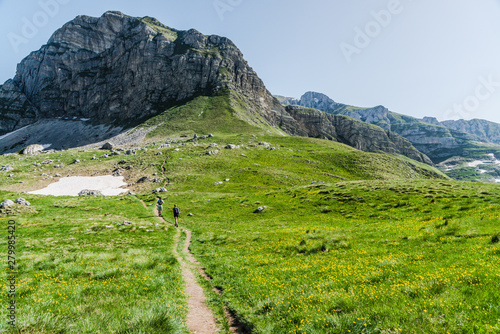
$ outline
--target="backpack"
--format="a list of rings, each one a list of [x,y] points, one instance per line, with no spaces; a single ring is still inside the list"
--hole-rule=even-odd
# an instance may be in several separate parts
[[[174,214],[178,215],[180,212],[179,213],[179,209],[180,208],[176,207],[173,209],[174,213]]]
[[[164,203],[164,202],[161,198],[159,201],[158,199],[158,204],[161,205],[165,204]]]

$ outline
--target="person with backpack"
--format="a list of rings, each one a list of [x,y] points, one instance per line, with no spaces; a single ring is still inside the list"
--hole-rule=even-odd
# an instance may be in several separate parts
[[[161,197],[158,196],[157,199],[157,204],[158,216],[161,217],[162,215],[163,206],[164,202],[161,198]]]
[[[178,227],[178,218],[180,214],[180,211],[176,204],[174,204],[173,211],[173,213],[175,221],[175,226]]]

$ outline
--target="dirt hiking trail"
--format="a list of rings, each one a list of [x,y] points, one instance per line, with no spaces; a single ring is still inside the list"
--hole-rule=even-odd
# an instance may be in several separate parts
[[[185,282],[185,290],[188,297],[188,306],[187,325],[190,332],[196,334],[214,334],[218,332],[218,328],[214,317],[211,311],[205,303],[206,298],[204,294],[203,289],[196,281],[196,277],[189,267],[189,266],[179,254],[177,250],[180,237],[180,229],[184,230],[187,236],[184,251],[189,258],[189,260],[194,259],[189,252],[189,248],[191,232],[181,228],[177,228],[176,234],[174,238],[174,242],[173,253],[177,260],[181,264],[182,275]],[[166,222],[158,213],[156,205],[154,211],[159,220]],[[144,202],[142,203],[146,206]]]

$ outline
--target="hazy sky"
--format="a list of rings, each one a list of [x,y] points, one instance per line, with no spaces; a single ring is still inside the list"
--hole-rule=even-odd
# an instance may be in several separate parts
[[[500,0],[349,0],[158,0],[101,0],[97,1],[57,0],[0,0],[0,23],[2,51],[0,55],[0,82],[4,81],[14,76],[17,63],[31,52],[40,48],[55,30],[79,14],[99,16],[107,10],[118,10],[132,16],[154,16],[167,25],[177,29],[195,28],[205,34],[215,34],[229,37],[242,51],[246,59],[263,80],[270,91],[275,94],[297,97],[310,90],[325,93],[338,102],[367,107],[383,105],[393,111],[418,117],[433,116],[439,119],[480,118],[500,122]]]

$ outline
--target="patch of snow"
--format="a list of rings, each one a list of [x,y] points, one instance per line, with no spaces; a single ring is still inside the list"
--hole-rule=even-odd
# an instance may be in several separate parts
[[[478,167],[480,165],[485,163],[484,161],[480,160],[476,160],[472,162],[468,162],[467,165],[469,167]]]
[[[81,118],[80,121],[84,121],[85,122],[90,120],[90,118]]]
[[[50,184],[45,188],[36,191],[28,192],[31,194],[61,196],[78,196],[79,192],[85,189],[98,190],[105,196],[116,196],[130,190],[128,189],[124,189],[120,187],[128,185],[124,181],[124,176],[115,177],[110,175],[108,176],[84,177],[77,177],[79,176],[61,178],[56,182]]]
[[[45,150],[53,145],[51,144],[42,144],[44,150]]]

